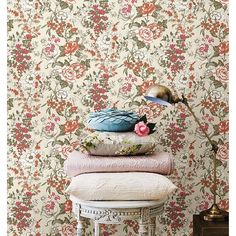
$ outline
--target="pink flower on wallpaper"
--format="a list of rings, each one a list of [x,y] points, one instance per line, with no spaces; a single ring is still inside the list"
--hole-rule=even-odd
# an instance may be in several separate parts
[[[121,92],[126,95],[130,94],[132,88],[132,84],[130,83],[126,83],[122,84]]]
[[[46,213],[46,214],[51,215],[55,213],[55,204],[56,206],[55,202],[50,200],[51,201],[46,202],[45,207],[44,205],[44,209]]]
[[[144,42],[145,43],[150,44],[155,39],[159,38],[163,30],[161,26],[155,23],[148,24],[150,25],[140,27],[138,31],[137,32],[137,36],[139,40]]]
[[[220,145],[217,153],[217,158],[223,162],[227,161],[229,156],[229,146],[227,142],[226,144]]]
[[[60,51],[58,45],[51,43],[47,44],[43,49],[42,52],[45,57],[49,59],[52,59],[58,55],[59,55]]]
[[[48,134],[49,133],[53,132],[55,127],[55,123],[54,123],[50,121],[46,124],[45,129],[45,130]]]
[[[77,63],[73,63],[72,65],[65,67],[62,71],[62,75],[65,79],[69,81],[73,81],[80,78],[84,75],[85,70],[85,66],[83,64]]]
[[[152,120],[154,115],[152,109],[151,110],[150,106],[142,106],[140,107],[138,112],[140,116],[146,115],[148,120]]]
[[[60,146],[58,150],[60,154],[61,154],[64,159],[67,159],[68,155],[77,148],[78,148],[81,142],[79,141],[75,141],[71,143],[69,144],[71,145],[66,145]]]
[[[142,121],[140,122],[135,125],[135,131],[137,134],[137,135],[142,137],[143,136],[147,136],[149,134],[150,130],[148,126]]]
[[[201,59],[205,59],[209,57],[214,54],[214,51],[211,45],[204,43],[202,44],[201,44],[197,50],[197,54]]]
[[[150,28],[148,27],[140,27],[137,33],[137,36],[139,40],[144,42],[145,43],[150,44],[154,39],[154,34]]]
[[[217,68],[216,69],[216,74],[217,78],[219,78],[221,82],[226,83],[228,82],[228,64],[225,66],[221,66]]]
[[[131,11],[132,9],[132,5],[128,4],[125,4],[121,10],[121,13],[126,16],[130,16]]]
[[[69,236],[76,235],[76,229],[74,225],[73,224],[69,224],[69,223],[67,224],[63,224],[60,229],[59,231],[61,234],[61,235],[65,236]]]
[[[197,210],[200,211],[202,211],[207,209],[211,206],[209,206],[209,202],[205,201],[203,202],[199,205]]]

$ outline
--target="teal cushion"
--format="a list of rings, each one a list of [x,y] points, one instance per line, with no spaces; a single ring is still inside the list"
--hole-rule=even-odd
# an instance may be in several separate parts
[[[92,113],[89,115],[88,122],[89,126],[95,130],[99,131],[116,132],[134,131],[134,127],[135,123],[140,119],[136,113],[122,110],[112,109],[104,109],[97,112]]]

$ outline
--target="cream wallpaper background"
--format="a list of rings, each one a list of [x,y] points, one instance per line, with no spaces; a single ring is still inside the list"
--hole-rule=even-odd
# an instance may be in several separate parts
[[[156,82],[170,87],[180,95],[184,93],[187,97],[191,106],[201,120],[203,127],[212,138],[219,143],[217,168],[218,201],[221,208],[228,209],[228,51],[228,0],[160,0],[156,1],[130,0],[80,0],[8,0],[8,236],[76,236],[76,220],[71,210],[71,203],[64,191],[70,182],[63,170],[63,164],[70,152],[77,147],[81,137],[89,132],[86,126],[86,117],[91,112],[110,107],[135,111],[141,115],[146,114],[149,121],[157,123],[156,137],[159,150],[172,153],[175,160],[175,172],[169,177],[178,187],[178,191],[171,195],[165,207],[165,212],[158,219],[159,235],[168,236],[189,236],[192,232],[192,215],[210,206],[212,202],[212,158],[209,144],[184,105],[179,104],[175,106],[166,108],[146,102],[143,96],[148,86]],[[136,236],[138,228],[137,222],[127,221],[121,226],[102,225],[102,236]],[[85,235],[93,235],[93,228],[89,224]]]

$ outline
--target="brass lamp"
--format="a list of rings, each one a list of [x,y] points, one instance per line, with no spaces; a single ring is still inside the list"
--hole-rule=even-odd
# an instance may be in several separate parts
[[[186,105],[189,111],[193,116],[195,120],[204,134],[208,140],[212,147],[212,151],[214,152],[213,163],[214,164],[213,168],[213,172],[214,188],[213,186],[214,200],[213,205],[208,209],[201,212],[200,211],[200,216],[203,220],[208,221],[224,221],[228,220],[228,212],[221,210],[216,203],[216,188],[217,190],[216,183],[216,156],[218,149],[217,143],[216,142],[211,140],[211,139],[204,129],[202,127],[199,120],[196,116],[193,111],[189,105],[187,100],[185,96],[183,94],[181,99],[177,96],[172,94],[170,90],[166,87],[162,85],[154,84],[149,88],[144,97],[148,100],[163,105],[169,105],[181,102]]]

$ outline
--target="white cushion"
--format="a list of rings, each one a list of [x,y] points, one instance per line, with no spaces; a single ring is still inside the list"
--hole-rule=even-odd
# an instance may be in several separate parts
[[[82,174],[72,178],[72,182],[66,190],[69,194],[82,200],[159,200],[164,198],[177,188],[167,177],[162,175],[151,173],[141,172],[125,172],[123,173],[96,173]]]
[[[151,154],[154,152],[156,145],[155,135],[149,135],[142,137],[138,136],[135,132],[101,132],[95,131],[87,136],[81,141],[81,145],[79,151],[88,154],[92,155],[107,156],[133,155],[147,154]]]

